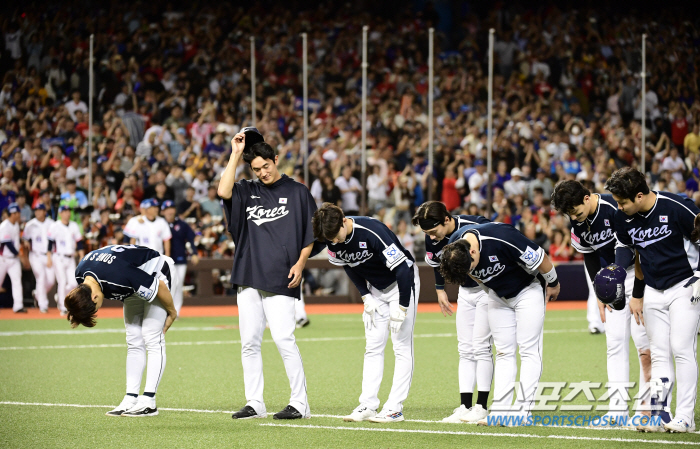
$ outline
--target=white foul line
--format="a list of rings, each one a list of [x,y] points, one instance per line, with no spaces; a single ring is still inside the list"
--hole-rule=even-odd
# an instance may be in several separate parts
[[[675,441],[671,440],[654,440],[592,437],[586,437],[559,435],[542,435],[507,433],[497,433],[475,432],[427,430],[384,428],[350,427],[332,426],[301,425],[283,424],[261,423],[260,426],[314,429],[340,430],[357,431],[380,432],[408,433],[429,434],[438,434],[468,436],[482,436],[499,437],[522,438],[549,439],[581,440],[592,441],[619,442],[658,444],[687,445],[700,445],[700,442]]]
[[[55,345],[33,346],[0,346],[0,351],[29,350],[68,349],[91,349],[114,348],[125,348],[125,343],[117,343],[115,344],[97,344],[75,345]],[[190,346],[213,345],[226,345],[241,344],[241,340],[213,340],[211,341],[183,341],[167,342],[165,346]],[[297,338],[296,342],[322,342],[343,341],[364,340],[366,336],[349,336],[347,337],[328,337],[306,338]],[[416,334],[413,338],[447,338],[456,337],[456,333],[439,333],[435,334]],[[571,333],[588,332],[587,329],[556,329],[554,330],[544,330],[544,334],[553,333]],[[273,339],[264,339],[262,343],[273,343]]]
[[[56,330],[44,330],[22,331],[10,331],[0,332],[0,337],[8,336],[9,337],[16,336],[35,335],[33,336],[44,335],[78,335],[112,333],[116,333],[125,334],[125,328],[101,328],[99,329],[86,329],[76,330],[72,329]],[[237,325],[228,325],[226,326],[190,327],[171,327],[170,331],[213,331],[239,329]]]

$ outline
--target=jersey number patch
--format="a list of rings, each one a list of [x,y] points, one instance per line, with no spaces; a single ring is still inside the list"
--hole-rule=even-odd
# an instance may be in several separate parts
[[[138,247],[135,245],[115,245],[111,247],[111,251],[116,252],[122,252],[126,249],[134,249]]]

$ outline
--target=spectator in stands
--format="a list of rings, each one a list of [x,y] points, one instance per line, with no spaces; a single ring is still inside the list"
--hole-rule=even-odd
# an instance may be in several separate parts
[[[221,201],[218,197],[217,192],[217,186],[210,185],[208,189],[208,194],[207,198],[199,202],[201,209],[203,213],[208,213],[212,216],[223,216],[222,210]]]
[[[335,181],[336,186],[339,188],[342,196],[343,206],[342,205],[343,212],[347,215],[359,215],[359,207],[358,198],[362,191],[362,186],[356,178],[352,176],[352,168],[349,164],[342,167],[342,176],[338,177]]]

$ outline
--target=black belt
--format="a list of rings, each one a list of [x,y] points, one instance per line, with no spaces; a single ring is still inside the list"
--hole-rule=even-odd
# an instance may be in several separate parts
[[[57,254],[66,258],[74,258],[74,253],[73,255]]]

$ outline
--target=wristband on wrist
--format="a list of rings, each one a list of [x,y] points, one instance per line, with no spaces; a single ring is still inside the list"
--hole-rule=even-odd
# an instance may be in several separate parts
[[[436,284],[435,285],[436,290],[444,290],[444,285],[440,285]]]
[[[554,287],[558,284],[558,280],[556,271],[554,267],[548,272],[543,274],[543,276],[549,287]]]
[[[639,279],[635,277],[632,295],[635,298],[643,298],[644,295],[645,283],[643,279]]]

